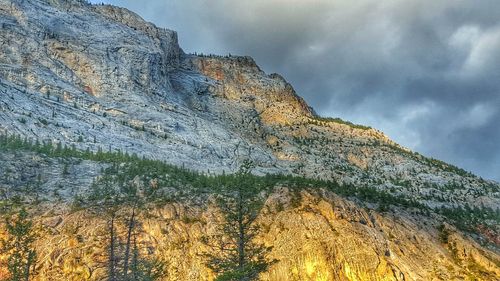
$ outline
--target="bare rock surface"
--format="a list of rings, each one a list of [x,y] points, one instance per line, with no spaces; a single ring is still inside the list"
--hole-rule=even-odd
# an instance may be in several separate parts
[[[273,246],[270,256],[278,261],[261,276],[261,280],[277,281],[286,280],[467,280],[464,276],[478,280],[494,280],[500,275],[499,256],[493,252],[484,248],[449,225],[445,242],[442,233],[436,230],[435,220],[401,211],[391,214],[368,211],[357,203],[323,190],[303,190],[298,193],[281,186],[270,195],[258,220],[263,230],[258,240],[268,246]],[[147,255],[158,259],[166,264],[168,274],[161,280],[212,280],[213,276],[201,257],[203,253],[209,250],[201,238],[214,231],[214,225],[221,219],[213,205],[198,206],[170,203],[140,215],[142,231],[138,241],[148,249]],[[39,214],[38,218],[44,226],[38,233],[45,238],[36,245],[41,260],[35,280],[100,280],[106,273],[106,267],[99,266],[106,254],[106,222],[103,218],[84,211],[73,211],[64,208]],[[124,209],[123,216],[131,211]],[[119,233],[127,230],[118,228]]]

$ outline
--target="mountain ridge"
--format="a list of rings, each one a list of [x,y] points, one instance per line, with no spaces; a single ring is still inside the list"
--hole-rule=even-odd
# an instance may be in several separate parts
[[[10,100],[3,100],[1,132],[25,136],[97,151],[98,148],[125,151],[202,171],[235,171],[243,159],[250,158],[257,164],[256,173],[289,173],[353,183],[367,183],[360,178],[368,176],[368,182],[376,182],[388,177],[400,181],[411,180],[417,188],[423,185],[445,185],[456,181],[473,188],[499,185],[493,182],[485,181],[446,163],[415,154],[393,142],[380,131],[336,119],[319,117],[280,75],[264,73],[251,57],[217,56],[201,56],[186,54],[179,48],[176,32],[158,28],[125,9],[106,5],[93,5],[78,1],[32,1],[4,1],[2,7],[2,25],[11,24],[10,28],[2,29],[2,36],[11,44],[4,44],[1,60],[3,66],[2,85],[4,96],[10,91]],[[467,202],[476,206],[478,200],[487,206],[498,206],[498,197],[481,197]],[[97,33],[95,28],[107,25],[106,31]],[[27,37],[27,28],[38,30]],[[59,28],[59,22],[68,22]]]
[[[249,158],[256,163],[256,173],[289,173],[350,183],[371,184],[389,179],[396,182],[411,181],[413,187],[435,192],[429,186],[463,185],[472,189],[468,192],[485,193],[480,189],[499,184],[483,180],[449,164],[415,154],[393,142],[380,131],[336,119],[319,117],[280,75],[264,73],[251,57],[219,56],[201,56],[185,54],[179,46],[175,32],[155,27],[132,12],[108,5],[93,5],[79,1],[13,1],[11,5],[1,5],[2,25],[12,24],[10,28],[2,29],[2,35],[10,45],[3,44],[2,65],[2,92],[10,94],[11,100],[3,100],[1,132],[20,135],[97,151],[98,148],[125,151],[202,171],[235,171],[243,160]],[[499,206],[499,195],[465,199],[463,193],[459,201],[474,205]],[[27,34],[27,28],[38,30],[30,36],[18,37]],[[95,28],[106,25],[106,31],[98,33]],[[397,189],[408,193],[408,188],[396,185]],[[66,22],[65,27],[58,27],[58,22]],[[70,23],[81,28],[75,29]]]

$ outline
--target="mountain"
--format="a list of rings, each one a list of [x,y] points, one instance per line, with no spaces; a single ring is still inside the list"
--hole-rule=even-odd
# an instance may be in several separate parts
[[[84,200],[104,179],[133,185],[142,190],[155,189],[154,195],[139,215],[142,231],[138,238],[147,248],[147,254],[161,260],[168,268],[162,280],[211,280],[214,276],[199,255],[204,248],[203,234],[211,231],[219,218],[215,204],[217,180],[235,172],[249,160],[254,164],[253,177],[265,202],[258,219],[264,230],[257,239],[273,248],[270,255],[278,260],[260,277],[265,280],[498,280],[500,276],[500,184],[476,176],[457,167],[415,153],[395,143],[378,130],[339,119],[318,116],[280,74],[265,74],[251,57],[186,54],[179,46],[176,32],[154,26],[129,10],[109,5],[92,5],[84,1],[58,0],[0,0],[0,134],[0,183],[1,207],[23,204],[29,208],[40,238],[36,243],[38,261],[34,271],[34,280],[101,280],[106,273],[103,263],[106,219],[92,212]],[[124,205],[116,213],[123,220],[129,209]],[[7,234],[0,225],[0,238]]]

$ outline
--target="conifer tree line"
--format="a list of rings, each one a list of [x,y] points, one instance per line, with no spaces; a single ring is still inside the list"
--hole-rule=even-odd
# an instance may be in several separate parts
[[[244,281],[257,280],[260,273],[266,270],[271,262],[266,258],[271,248],[255,243],[253,238],[260,233],[260,228],[255,222],[264,201],[255,193],[259,189],[250,171],[253,165],[247,161],[231,180],[225,181],[217,198],[217,207],[221,213],[222,220],[218,224],[216,233],[209,237],[205,237],[204,242],[209,251],[201,254],[209,268],[215,273],[219,281],[225,280]],[[158,260],[141,257],[137,241],[137,236],[141,230],[139,219],[141,212],[146,212],[144,206],[157,195],[150,185],[130,181],[133,177],[127,172],[120,171],[119,165],[114,165],[109,169],[116,170],[108,176],[103,177],[93,185],[92,190],[86,201],[90,203],[90,208],[97,213],[106,217],[107,223],[107,259],[106,263],[107,271],[107,280],[111,281],[134,280],[156,280],[168,274],[165,269],[166,265]],[[125,232],[120,234],[119,221],[119,215],[125,209],[129,214],[125,216]]]
[[[81,151],[75,148],[47,142],[34,141],[14,135],[9,136],[0,134],[0,151],[19,150],[31,151],[55,158],[74,158],[109,163],[102,176],[92,185],[91,192],[84,198],[76,198],[75,203],[101,217],[107,221],[105,232],[106,260],[101,266],[106,269],[106,278],[113,281],[134,280],[156,280],[167,275],[167,265],[144,254],[144,245],[140,238],[142,233],[141,218],[147,215],[146,205],[162,203],[173,199],[164,187],[185,191],[191,195],[215,194],[217,208],[221,215],[215,232],[203,238],[203,242],[209,251],[200,253],[208,266],[216,275],[218,280],[254,280],[274,262],[269,259],[270,248],[256,242],[261,232],[257,218],[264,201],[265,194],[278,184],[284,184],[291,188],[313,188],[322,187],[342,196],[353,196],[365,201],[378,203],[385,212],[396,206],[429,212],[429,208],[414,200],[401,197],[367,186],[341,185],[336,182],[284,175],[255,176],[251,173],[252,163],[246,162],[236,174],[208,175],[154,160],[143,159],[120,151]],[[34,273],[37,257],[33,244],[36,239],[33,225],[26,210],[18,207],[18,211],[3,217],[7,217],[6,226],[8,238],[0,242],[2,253],[8,253],[9,261],[8,269],[13,280],[28,280]],[[485,225],[485,221],[500,222],[500,209],[464,207],[433,210],[448,218],[463,230],[472,230],[478,225]],[[66,165],[61,174],[69,175]],[[151,184],[151,179],[155,179],[155,185]],[[3,204],[0,198],[0,212]],[[10,243],[17,240],[16,245]]]
[[[271,263],[266,256],[272,248],[254,242],[254,238],[260,233],[260,228],[255,222],[263,203],[262,198],[256,195],[256,183],[250,173],[250,165],[246,164],[233,178],[224,185],[222,193],[217,198],[217,207],[220,211],[222,219],[217,226],[217,232],[203,240],[210,251],[202,254],[207,266],[217,275],[216,280],[248,281],[257,279],[260,273],[266,270]],[[141,231],[140,214],[146,211],[143,207],[154,193],[146,191],[146,187],[126,181],[120,183],[113,177],[104,177],[93,184],[90,194],[85,200],[89,209],[97,215],[105,218],[107,222],[105,231],[106,261],[102,266],[106,268],[106,281],[148,281],[159,280],[168,275],[165,263],[156,259],[142,256],[141,245],[138,237]],[[33,245],[36,239],[33,230],[33,223],[28,217],[28,212],[22,208],[18,213],[11,216],[6,220],[8,238],[2,241],[2,252],[8,254],[9,281],[28,281],[34,273],[33,269],[36,263],[36,254]]]

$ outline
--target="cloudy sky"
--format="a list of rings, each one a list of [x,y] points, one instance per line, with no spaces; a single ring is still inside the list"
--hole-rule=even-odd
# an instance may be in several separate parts
[[[500,181],[500,1],[496,0],[356,0],[150,0],[146,1],[128,0],[110,0],[104,2],[126,7],[159,26],[178,31],[181,45],[186,52],[251,55],[266,72],[276,72],[282,74],[320,115],[339,117],[380,129],[399,143],[423,154],[444,160],[488,178]]]

